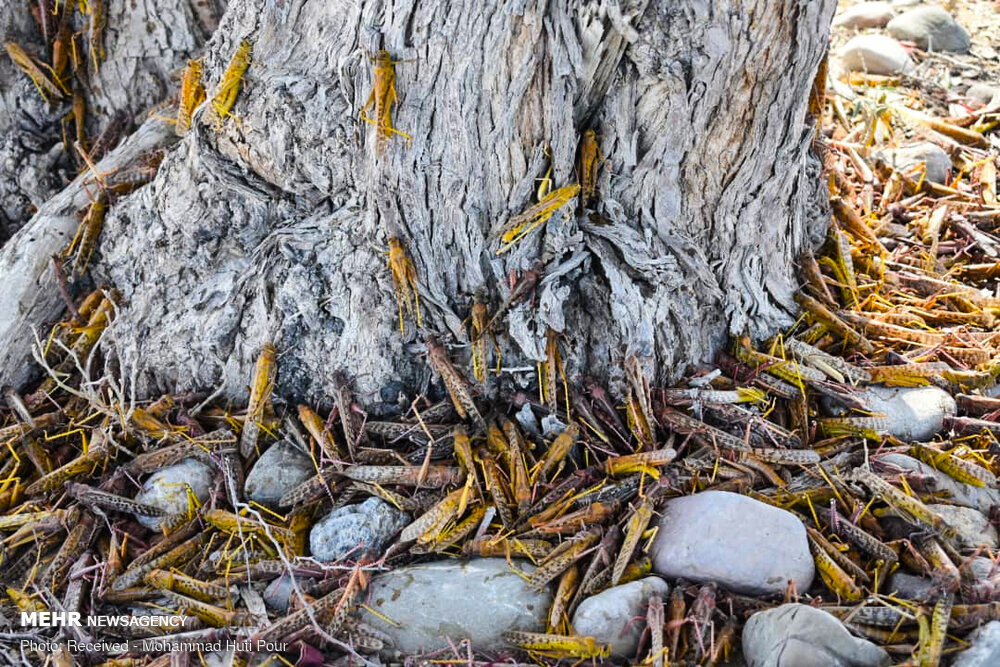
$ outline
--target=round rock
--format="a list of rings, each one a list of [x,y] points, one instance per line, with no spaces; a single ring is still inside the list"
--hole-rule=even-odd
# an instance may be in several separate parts
[[[279,612],[286,613],[295,594],[290,575],[284,572],[282,575],[271,581],[265,589],[262,596],[265,603],[268,607]],[[299,582],[301,591],[302,584],[305,580],[300,577]]]
[[[841,66],[848,71],[863,72],[879,75],[894,75],[910,72],[913,68],[913,63],[908,53],[900,43],[888,36],[873,34],[866,34],[854,37],[842,48],[839,54]]]
[[[862,2],[846,9],[835,17],[833,26],[853,29],[882,28],[893,18],[895,12],[890,2]]]
[[[656,538],[651,549],[654,571],[667,578],[683,578],[697,582],[713,581],[733,591],[751,594],[782,593],[791,580],[800,592],[808,589],[814,577],[814,563],[810,553],[805,529],[799,519],[789,512],[735,493],[716,491],[707,491],[672,499],[665,504]]]
[[[991,621],[980,628],[967,638],[972,643],[968,649],[960,653],[952,663],[952,667],[994,667],[1000,664],[1000,621]]]
[[[866,406],[871,413],[884,419],[885,425],[879,430],[905,441],[928,441],[943,429],[944,417],[956,415],[957,406],[950,394],[936,387],[904,387],[874,385],[857,390],[856,395]],[[832,414],[839,415],[844,413],[842,407],[828,405]]]
[[[921,164],[926,166],[926,180],[946,185],[952,168],[952,161],[946,152],[937,145],[927,142],[923,142],[902,148],[885,150],[880,152],[881,157],[890,165],[899,170],[904,171]]]
[[[373,577],[366,595],[369,605],[380,615],[392,620],[392,624],[365,610],[358,612],[362,621],[389,636],[393,649],[406,654],[415,654],[450,648],[449,639],[456,645],[463,639],[469,639],[474,651],[487,651],[507,647],[502,633],[513,630],[543,632],[552,597],[548,588],[540,592],[532,589],[516,572],[511,572],[504,558],[483,558],[466,561],[448,560],[404,567]],[[522,565],[530,573],[531,565]]]
[[[901,572],[896,572],[890,576],[888,583],[888,591],[904,599],[920,602],[926,602],[931,601],[935,584],[932,579]]]
[[[347,556],[352,560],[357,560],[363,555],[376,556],[382,551],[394,535],[412,520],[409,515],[378,498],[371,497],[359,504],[342,507],[334,510],[313,526],[310,532],[310,547],[313,558],[325,562],[334,561]]]
[[[613,587],[583,600],[579,605],[572,619],[573,630],[580,636],[593,636],[598,643],[610,645],[612,655],[625,659],[634,659],[641,637],[645,627],[643,623],[637,623],[635,619],[646,615],[649,598],[654,595],[664,599],[669,593],[669,585],[659,577],[647,577],[640,580]]]
[[[982,546],[995,551],[998,546],[998,533],[984,514],[976,510],[960,506],[941,504],[929,504],[928,507],[941,516],[948,526],[956,530],[958,543],[961,548],[972,549]]]
[[[789,603],[752,615],[743,629],[742,642],[744,656],[749,667],[878,667],[890,664],[890,657],[883,649],[865,640],[852,636],[839,620],[827,612],[803,604]]]
[[[971,572],[976,579],[982,581],[1000,578],[1000,564],[995,563],[990,558],[982,557],[977,557],[972,560],[968,567]]]
[[[276,506],[283,495],[316,474],[314,465],[311,458],[287,441],[278,441],[262,454],[247,476],[244,488],[248,499],[270,506]]]
[[[982,105],[990,104],[1000,93],[1000,87],[994,85],[982,83],[977,83],[970,86],[966,91],[965,96]]]
[[[972,560],[964,570],[969,573],[975,578],[975,582],[970,585],[966,598],[970,600],[980,600],[984,601],[996,599],[997,594],[1000,589],[1000,567],[989,558],[977,557]]]
[[[141,489],[135,496],[135,501],[160,508],[169,515],[187,512],[189,508],[188,488],[201,504],[207,500],[213,480],[212,468],[192,457],[153,473],[143,484]],[[136,516],[137,521],[151,530],[159,530],[163,517]]]
[[[971,45],[969,34],[945,9],[935,5],[929,5],[909,10],[892,19],[886,26],[887,32],[897,40],[912,42],[924,51],[946,51],[960,53],[967,53]]]
[[[1000,505],[1000,491],[991,487],[979,487],[961,482],[912,457],[898,453],[890,453],[878,457],[877,462],[880,469],[895,472],[916,473],[923,477],[933,479],[933,489],[937,492],[945,492],[950,501],[961,506],[968,507],[987,513],[993,505]]]

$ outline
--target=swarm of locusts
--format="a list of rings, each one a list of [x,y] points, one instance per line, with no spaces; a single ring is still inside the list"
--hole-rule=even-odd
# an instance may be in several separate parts
[[[183,618],[183,627],[107,627],[104,636],[127,640],[156,636],[188,641],[247,640],[286,645],[271,664],[291,664],[304,654],[372,661],[392,653],[391,638],[366,622],[366,587],[378,571],[441,558],[503,557],[530,587],[554,593],[545,628],[506,633],[507,648],[484,653],[469,646],[434,660],[467,665],[469,660],[610,661],[610,648],[593,637],[576,635],[570,621],[587,597],[651,574],[650,546],[664,501],[710,489],[739,492],[794,513],[805,525],[819,577],[809,590],[789,590],[779,600],[738,595],[714,584],[675,581],[668,599],[650,598],[642,616],[643,638],[631,661],[657,665],[725,665],[749,615],[791,599],[822,607],[904,663],[935,666],[978,624],[1000,618],[1000,600],[990,581],[978,579],[952,525],[928,504],[947,502],[930,479],[881,461],[884,454],[904,452],[973,487],[995,487],[999,400],[986,396],[996,383],[993,319],[1000,306],[979,290],[995,282],[988,246],[993,209],[982,202],[983,166],[946,190],[897,171],[873,171],[870,182],[858,177],[861,150],[840,139],[825,142],[826,163],[834,193],[829,239],[816,254],[802,257],[802,320],[783,335],[756,345],[737,338],[710,371],[697,373],[676,388],[655,387],[636,356],[622,359],[623,385],[614,392],[591,382],[576,388],[565,377],[558,333],[548,331],[537,392],[487,400],[480,378],[496,374],[479,346],[465,352],[432,335],[425,340],[427,364],[439,380],[439,401],[417,396],[397,419],[369,417],[343,374],[329,405],[289,404],[277,394],[281,344],[263,344],[248,383],[246,408],[213,402],[205,395],[169,395],[135,403],[112,377],[100,377],[100,339],[116,311],[116,294],[100,289],[67,306],[71,314],[38,343],[37,358],[45,378],[25,395],[6,388],[0,421],[3,615],[47,610],[114,615],[142,607]],[[324,564],[309,556],[308,530],[331,509],[367,499],[377,497],[412,515],[387,548]],[[948,417],[936,442],[902,442],[885,433],[883,416],[863,413],[856,394],[869,385],[942,386],[955,394],[962,415]],[[316,474],[267,508],[247,499],[242,481],[258,456],[279,439],[299,448],[315,462]],[[190,457],[208,463],[217,478],[210,495],[173,514],[134,499],[141,484],[158,470]],[[136,646],[129,654],[58,654],[59,664],[171,665],[176,656]],[[269,613],[259,597],[264,586],[283,574],[293,577],[299,592],[286,614]],[[492,309],[480,300],[469,317],[478,342],[501,330],[509,303]],[[928,575],[935,584],[922,599],[902,599],[886,586],[894,572]],[[819,401],[839,401],[850,413],[826,417]],[[534,289],[539,276],[527,274],[514,298],[523,299]],[[68,629],[37,630],[33,636],[47,640]],[[157,531],[138,523],[141,516],[161,519]],[[404,308],[416,316],[416,294],[408,295]],[[548,433],[531,424],[557,423]],[[415,280],[403,271],[399,285]],[[922,234],[937,219],[931,238]]]

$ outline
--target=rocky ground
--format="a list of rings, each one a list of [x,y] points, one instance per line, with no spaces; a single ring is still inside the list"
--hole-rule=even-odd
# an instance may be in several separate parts
[[[292,405],[273,392],[282,350],[263,347],[243,405],[222,404],[210,395],[165,395],[154,401],[135,401],[122,370],[103,364],[100,342],[117,310],[110,287],[67,303],[67,313],[34,353],[46,379],[23,394],[7,389],[0,412],[2,543],[0,647],[8,664],[106,665],[357,664],[480,664],[515,661],[777,666],[918,664],[991,665],[1000,663],[999,394],[1000,245],[996,166],[1000,98],[990,86],[997,68],[995,3],[959,2],[949,9],[913,2],[846,3],[837,20],[825,99],[817,98],[818,139],[835,216],[825,245],[801,258],[803,320],[769,341],[734,340],[728,353],[675,388],[650,387],[636,358],[626,360],[624,393],[563,384],[558,338],[551,337],[535,393],[482,400],[493,362],[488,344],[457,351],[427,343],[427,360],[437,378],[424,396],[401,389],[375,409],[353,399],[348,377],[330,404]],[[179,616],[183,628],[23,628],[19,612],[44,610],[132,616]],[[106,647],[111,640],[130,642],[126,652]]]

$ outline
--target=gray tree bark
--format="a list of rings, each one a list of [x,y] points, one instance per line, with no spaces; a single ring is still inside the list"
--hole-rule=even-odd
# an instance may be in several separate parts
[[[826,46],[835,0],[717,0],[477,3],[233,0],[207,46],[205,71],[211,94],[239,40],[253,42],[253,59],[231,119],[214,132],[205,105],[196,113],[195,128],[170,151],[153,182],[116,206],[110,213],[94,269],[97,277],[116,286],[123,297],[108,345],[126,375],[137,374],[139,393],[214,388],[242,400],[255,357],[265,340],[276,340],[280,353],[279,394],[315,400],[329,393],[338,370],[348,374],[367,403],[392,379],[416,386],[427,380],[426,363],[414,354],[423,336],[410,321],[402,337],[385,253],[389,234],[404,239],[419,274],[424,327],[443,334],[457,363],[469,359],[464,323],[474,292],[485,288],[494,309],[509,292],[508,278],[541,263],[543,277],[534,301],[517,306],[497,331],[505,368],[531,368],[543,357],[547,328],[561,333],[567,373],[616,380],[624,354],[635,353],[659,381],[672,380],[688,366],[710,361],[730,333],[764,336],[792,321],[793,257],[822,238],[828,217],[818,163],[808,151],[814,129],[805,116],[809,91]],[[604,156],[595,208],[577,216],[570,204],[510,252],[499,257],[493,231],[532,202],[550,145],[555,187],[575,182],[574,159],[580,133],[596,128]],[[374,130],[357,119],[373,85],[368,53],[384,47],[397,59],[395,126],[413,135],[412,145],[394,138],[382,158],[373,158]],[[533,373],[502,376],[520,387]]]

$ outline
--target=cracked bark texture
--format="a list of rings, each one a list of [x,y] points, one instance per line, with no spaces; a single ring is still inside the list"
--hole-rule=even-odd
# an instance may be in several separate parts
[[[135,116],[140,124],[146,112],[172,94],[175,88],[174,73],[204,44],[216,27],[224,5],[218,0],[105,0],[108,10],[108,26],[104,33],[105,59],[95,66],[89,55],[87,18],[74,10],[71,30],[77,34],[81,87],[87,99],[87,135],[93,140],[116,114],[122,114],[129,124]],[[76,177],[76,161],[63,144],[61,121],[71,110],[71,99],[44,101],[24,74],[0,51],[0,246],[29,221],[35,209]],[[25,49],[37,62],[50,63],[52,56],[31,13],[31,2],[10,2],[0,14],[0,43],[13,42]]]
[[[658,381],[670,381],[689,366],[710,361],[730,333],[764,336],[791,322],[794,256],[823,237],[827,216],[818,164],[807,152],[814,129],[806,118],[807,97],[827,42],[835,0],[714,0],[484,3],[431,1],[232,0],[208,46],[205,71],[211,92],[241,38],[253,42],[253,59],[233,113],[217,133],[208,124],[207,104],[196,113],[195,127],[166,157],[155,180],[110,211],[94,270],[123,295],[110,348],[126,376],[136,374],[139,393],[214,388],[242,401],[255,357],[265,340],[275,340],[281,353],[278,391],[287,397],[315,399],[329,394],[337,370],[351,376],[363,402],[373,402],[392,379],[419,388],[428,378],[413,322],[401,337],[385,253],[389,234],[404,239],[419,274],[425,328],[443,335],[457,364],[469,358],[463,323],[476,289],[485,289],[494,308],[508,294],[508,278],[542,262],[544,277],[532,302],[517,306],[497,331],[505,367],[531,369],[542,357],[547,328],[564,333],[561,352],[571,378],[586,374],[615,381],[625,353],[635,353]],[[550,150],[556,187],[572,183],[578,136],[588,126],[597,129],[603,155],[595,210],[575,215],[571,203],[509,253],[498,257],[495,229],[532,202]],[[382,47],[397,59],[395,126],[413,135],[412,145],[395,138],[381,158],[373,157],[374,131],[357,118],[373,84],[366,53]],[[520,371],[502,377],[524,387],[534,372]]]

